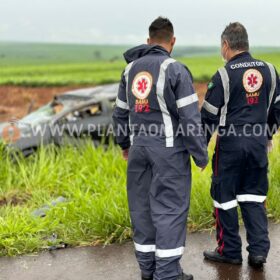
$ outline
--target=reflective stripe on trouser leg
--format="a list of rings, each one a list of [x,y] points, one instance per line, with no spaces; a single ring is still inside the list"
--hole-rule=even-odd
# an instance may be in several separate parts
[[[186,227],[189,205],[191,182],[190,163],[189,156],[185,149],[158,147],[146,147],[151,160],[153,161],[153,177],[151,187],[150,200],[152,220],[156,230],[156,269],[154,276],[154,280],[172,279],[176,279],[182,272],[179,262],[184,251],[186,235]]]
[[[268,222],[264,203],[254,202],[241,202],[240,205],[241,211],[247,234],[247,241],[249,245],[247,248],[248,253],[255,256],[263,256],[267,257],[270,247],[270,241],[268,235]]]
[[[241,258],[241,239],[239,235],[239,229],[238,216],[237,207],[226,210],[215,208],[216,226],[216,238],[218,246],[217,250],[218,250],[219,254],[231,258]]]
[[[214,215],[216,219],[216,238],[218,246],[217,249],[220,255],[224,255],[224,251],[226,251],[227,256],[231,256],[236,255],[234,256],[240,257],[241,240],[238,233],[239,229],[238,221],[237,206],[237,199],[228,202],[220,203],[214,200],[215,211]],[[233,249],[236,247],[234,244],[238,245],[237,250]],[[228,217],[228,221],[224,221],[226,216]],[[236,240],[236,235],[237,236],[237,243]]]
[[[268,165],[263,163],[267,162],[266,146],[260,149],[260,145],[254,145],[248,156],[249,159],[253,159],[257,158],[258,160],[257,164],[250,164],[247,169],[244,185],[241,189],[237,197],[241,210],[244,223],[247,233],[247,239],[249,246],[246,248],[251,255],[258,255],[267,256],[270,248],[270,244],[268,232],[268,223],[265,206],[266,197],[268,190]]]
[[[265,136],[264,139],[260,138],[255,138],[246,149],[247,154],[246,173],[243,179],[243,183],[237,194],[237,199],[239,203],[247,233],[247,240],[249,245],[247,249],[251,255],[258,255],[267,256],[270,248],[270,244],[268,232],[268,224],[265,206],[265,203],[268,190],[268,163]],[[262,145],[258,144],[262,142]]]
[[[149,193],[152,175],[149,163],[146,157],[144,148],[137,146],[131,146],[129,153],[127,177],[127,189],[129,208],[133,231],[133,236],[135,248],[135,254],[143,275],[149,277],[154,273],[156,264],[155,261],[155,229],[152,222],[150,211]]]
[[[252,202],[263,203],[266,199],[266,195],[262,195],[246,194],[240,194],[242,195],[237,195],[237,201],[240,202]]]
[[[216,218],[216,237],[218,245],[218,251],[220,254],[230,258],[241,258],[241,240],[239,234],[238,214],[237,209],[238,204],[235,196],[236,190],[240,183],[239,170],[240,172],[240,165],[231,164],[231,158],[235,157],[235,158],[239,159],[240,154],[235,152],[234,155],[227,151],[226,152],[219,148],[223,139],[219,138],[216,148],[216,152],[213,158],[213,173],[211,189],[211,196],[212,196],[215,209],[214,215]]]

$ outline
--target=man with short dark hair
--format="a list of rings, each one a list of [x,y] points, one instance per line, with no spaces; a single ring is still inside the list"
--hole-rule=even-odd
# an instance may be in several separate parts
[[[239,23],[232,23],[226,27],[221,37],[221,53],[226,63],[214,76],[208,86],[208,90],[202,110],[202,119],[208,133],[207,138],[209,143],[212,134],[210,127],[218,128],[218,133],[215,152],[213,159],[213,171],[211,191],[211,195],[214,201],[218,248],[214,251],[205,251],[204,255],[207,260],[237,264],[242,264],[241,243],[239,231],[237,206],[239,204],[247,233],[247,240],[249,244],[247,248],[249,255],[248,259],[250,266],[261,267],[266,261],[270,246],[268,235],[268,227],[265,204],[268,188],[267,172],[268,168],[267,149],[274,133],[278,130],[280,123],[280,94],[279,77],[273,65],[253,58],[248,51],[249,47],[248,35],[244,26]]]
[[[117,142],[123,150],[124,159],[128,157],[127,188],[130,214],[131,218],[136,255],[142,274],[142,279],[169,280],[188,280],[193,279],[192,275],[187,275],[183,273],[179,263],[184,250],[186,235],[186,225],[189,206],[191,183],[191,171],[190,154],[193,158],[196,165],[203,169],[207,164],[208,160],[206,140],[203,136],[201,125],[201,117],[198,107],[198,98],[193,88],[191,74],[187,68],[170,57],[175,41],[172,23],[168,19],[159,17],[150,25],[148,44],[134,48],[126,52],[124,56],[128,64],[122,76],[113,116],[115,124]]]
[[[149,28],[149,35],[148,44],[150,40],[154,41],[155,40],[159,42],[163,42],[168,43],[172,41],[173,46],[175,44],[175,40],[173,26],[169,19],[160,17],[153,21]]]

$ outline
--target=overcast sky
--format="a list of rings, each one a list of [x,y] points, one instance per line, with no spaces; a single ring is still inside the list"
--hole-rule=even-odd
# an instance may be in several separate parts
[[[267,45],[274,46],[280,46],[280,0],[274,0],[156,0],[142,0],[138,1],[130,0],[9,0],[0,0],[0,41],[51,42],[92,43],[101,44],[105,43],[116,44],[139,44],[146,40],[148,26],[153,19],[160,15],[169,17],[174,24],[178,45],[219,45],[220,34],[228,22],[239,21],[246,25],[252,45],[259,46]]]

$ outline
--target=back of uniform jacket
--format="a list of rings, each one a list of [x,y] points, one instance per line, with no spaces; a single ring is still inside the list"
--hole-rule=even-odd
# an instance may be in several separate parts
[[[201,120],[201,116],[198,107],[198,98],[193,88],[191,75],[188,69],[183,65],[172,59],[167,51],[159,46],[154,46],[142,45],[130,50],[124,55],[128,64],[122,76],[113,117],[115,125],[116,138],[118,143],[123,149],[127,148],[131,145],[175,147],[186,148],[194,158],[197,164],[201,166],[207,163],[206,141],[202,133]]]
[[[258,124],[264,127],[268,124],[270,128],[274,127],[272,134],[276,131],[279,126],[280,121],[279,82],[279,78],[275,69],[271,64],[255,59],[247,52],[243,52],[233,58],[222,68],[215,74],[209,86],[205,101],[203,105],[202,116],[205,124],[218,126],[222,127],[252,125]]]

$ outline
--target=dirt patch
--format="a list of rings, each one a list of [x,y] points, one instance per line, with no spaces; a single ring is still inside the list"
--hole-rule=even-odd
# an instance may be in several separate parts
[[[13,191],[4,195],[0,196],[0,207],[8,205],[17,206],[17,205],[21,205],[27,202],[31,197],[31,195],[27,193],[23,193],[19,191]]]
[[[19,87],[13,86],[0,86],[0,98],[1,102],[0,109],[0,121],[7,121],[13,119],[17,119],[21,118],[27,114],[31,105],[32,105],[32,110],[35,110],[52,100],[54,96],[65,92],[73,89],[77,89],[79,87],[66,87],[38,88]]]
[[[81,88],[81,87],[53,87],[47,88],[43,87],[33,88],[26,87],[6,86],[0,86],[0,122],[7,121],[14,119],[19,119],[26,115],[31,107],[33,111],[52,100],[55,95],[58,95],[70,90]],[[199,96],[200,100],[203,100],[204,95],[207,89],[207,83],[201,83],[199,84],[195,84],[195,89]]]

